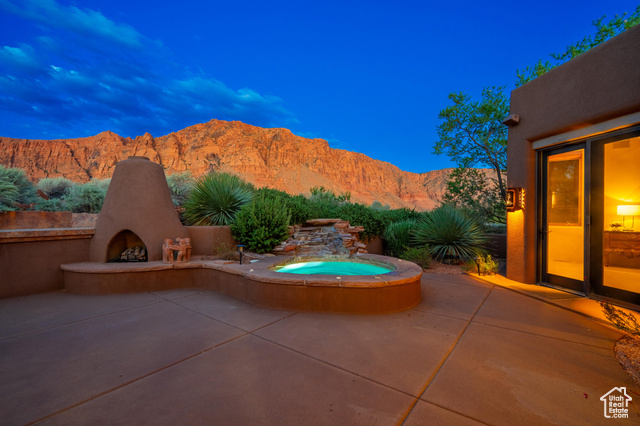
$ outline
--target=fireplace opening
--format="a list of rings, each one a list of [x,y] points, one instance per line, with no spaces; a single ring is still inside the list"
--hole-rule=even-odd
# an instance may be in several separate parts
[[[133,232],[129,230],[123,230],[114,236],[111,240],[107,248],[107,262],[147,262],[148,256],[146,247],[142,240]]]

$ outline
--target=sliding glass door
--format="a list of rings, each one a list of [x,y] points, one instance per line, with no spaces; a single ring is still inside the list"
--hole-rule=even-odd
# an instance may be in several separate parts
[[[640,305],[640,130],[592,142],[592,188],[591,211],[593,219],[590,249],[591,258],[590,273],[593,290],[600,295]]]

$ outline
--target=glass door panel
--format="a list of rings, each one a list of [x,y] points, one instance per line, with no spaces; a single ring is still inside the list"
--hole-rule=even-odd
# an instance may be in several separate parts
[[[585,244],[584,203],[584,149],[565,149],[548,152],[545,156],[543,183],[544,194],[543,207],[543,270],[542,278],[545,282],[580,291],[584,289],[585,272],[584,265]]]
[[[603,270],[602,279],[603,286],[635,293],[640,293],[640,143],[640,136],[604,144],[604,191],[602,217],[602,266]]]

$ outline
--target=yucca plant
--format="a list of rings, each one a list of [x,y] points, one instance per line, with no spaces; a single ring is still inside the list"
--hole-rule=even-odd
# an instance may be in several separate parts
[[[198,180],[189,198],[183,205],[185,209],[184,215],[189,224],[196,225],[209,225],[213,226],[230,225],[233,221],[237,212],[253,198],[254,187],[239,177],[228,173],[219,172],[207,174]]]
[[[411,237],[411,230],[416,226],[416,221],[412,220],[404,220],[402,221],[394,222],[388,225],[382,236],[385,242],[385,254],[394,257],[399,257],[410,247],[412,242]]]
[[[450,205],[444,205],[431,212],[416,224],[413,234],[413,243],[418,246],[426,246],[432,255],[442,261],[465,261],[478,256],[487,252],[484,247],[487,241],[483,228],[478,223]]]

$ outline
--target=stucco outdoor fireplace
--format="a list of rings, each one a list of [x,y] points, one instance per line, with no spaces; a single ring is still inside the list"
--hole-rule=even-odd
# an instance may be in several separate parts
[[[152,162],[148,158],[134,156],[117,163],[103,206],[96,225],[96,231],[91,243],[90,258],[92,262],[140,262],[162,260],[162,245],[164,238],[189,238],[187,229],[181,224],[172,202],[164,171],[160,165]]]

